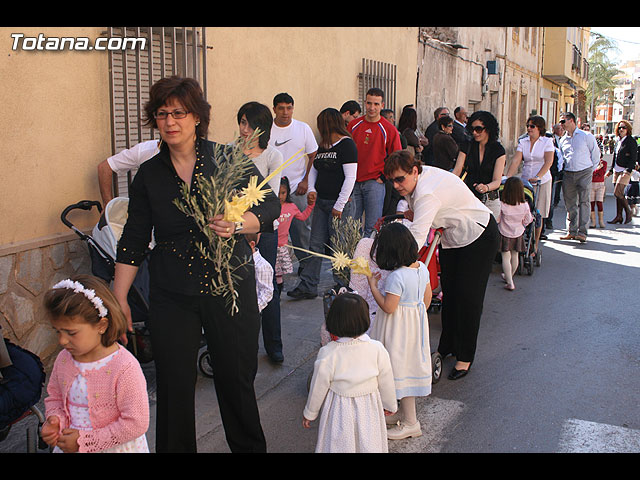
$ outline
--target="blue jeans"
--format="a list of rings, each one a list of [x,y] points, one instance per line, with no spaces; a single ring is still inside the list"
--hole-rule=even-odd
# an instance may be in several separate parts
[[[268,355],[282,353],[281,324],[280,295],[274,273],[273,280],[273,298],[261,312],[261,321],[264,347]],[[277,238],[277,229],[272,233],[263,232],[260,236],[260,240],[257,246],[262,257],[271,265],[275,273],[275,268],[278,236]]]
[[[330,243],[330,239],[334,232],[332,224],[332,210],[336,200],[325,200],[318,198],[314,210],[310,240],[310,250],[314,252],[331,255],[328,247]],[[304,267],[300,273],[300,281],[297,288],[303,292],[307,293],[318,294],[318,285],[323,261],[322,257],[312,256],[308,260]],[[349,217],[353,216],[354,202],[350,199],[346,204],[342,213],[342,222]],[[343,286],[347,286],[345,281],[333,271],[333,277],[335,282]]]
[[[363,182],[356,182],[353,190],[352,197],[355,205],[354,218],[360,220],[364,212],[364,237],[369,237],[373,230],[374,225],[382,215],[386,191],[385,183],[379,183],[375,180],[368,180]]]

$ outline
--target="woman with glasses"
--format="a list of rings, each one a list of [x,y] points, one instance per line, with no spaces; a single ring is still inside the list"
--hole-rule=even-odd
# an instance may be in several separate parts
[[[525,184],[529,183],[534,186],[539,183],[537,202],[537,207],[541,220],[536,219],[535,238],[535,255],[537,253],[543,222],[548,218],[551,204],[552,188],[553,184],[550,169],[553,163],[555,149],[552,138],[546,136],[546,123],[544,118],[534,114],[526,122],[527,135],[520,139],[518,146],[507,172],[507,177],[514,176],[522,163],[521,179]]]
[[[629,183],[632,171],[635,169],[638,157],[638,146],[632,135],[632,128],[629,122],[625,120],[621,120],[616,127],[615,133],[620,139],[616,145],[613,154],[612,165],[607,173],[607,177],[613,174],[614,191],[614,195],[616,199],[616,208],[617,212],[616,217],[606,223],[613,224],[618,224],[623,223],[622,211],[625,212],[624,224],[630,223],[632,219],[632,213],[624,193],[626,187]]]
[[[449,171],[453,170],[459,151],[459,147],[452,135],[453,129],[453,119],[447,115],[437,120],[439,128],[433,138],[432,145],[432,149],[434,157],[434,166]]]
[[[466,128],[472,139],[467,145],[467,150],[459,153],[453,173],[461,177],[474,194],[488,207],[497,220],[499,217],[500,209],[499,192],[506,161],[506,153],[504,148],[498,140],[499,128],[497,120],[489,111],[477,111],[470,116]]]
[[[173,202],[182,198],[181,187],[186,184],[199,201],[203,199],[195,178],[199,176],[215,176],[217,167],[213,158],[215,143],[206,140],[211,110],[197,81],[189,78],[170,77],[159,80],[151,87],[149,100],[145,106],[146,123],[159,131],[162,141],[160,152],[141,165],[131,185],[128,218],[118,245],[113,289],[131,325],[127,296],[140,263],[146,254],[153,230],[156,244],[150,255],[149,325],[156,372],[157,396],[156,421],[156,452],[196,452],[196,438],[194,402],[197,376],[196,364],[203,330],[211,353],[215,389],[228,443],[232,452],[267,451],[254,392],[260,324],[253,263],[243,263],[253,255],[247,241],[236,241],[234,255],[238,311],[231,315],[225,298],[211,294],[209,283],[214,266],[199,254],[197,243],[208,243],[195,221],[180,210]],[[241,233],[271,232],[280,210],[278,198],[269,191],[264,201],[246,212],[238,223],[224,221],[221,215],[211,219],[210,226],[216,235],[225,238]],[[247,185],[251,176],[263,177],[253,164],[243,180]]]
[[[391,154],[386,161],[384,174],[393,184],[398,193],[408,202],[413,221],[409,228],[420,247],[425,244],[431,228],[442,229],[442,234],[439,254],[443,295],[442,310],[442,331],[437,351],[444,357],[450,354],[456,356],[456,363],[448,378],[453,380],[461,378],[467,374],[475,356],[478,332],[487,283],[499,245],[500,235],[496,221],[491,212],[455,174],[439,168],[421,165],[408,150],[400,150]]]

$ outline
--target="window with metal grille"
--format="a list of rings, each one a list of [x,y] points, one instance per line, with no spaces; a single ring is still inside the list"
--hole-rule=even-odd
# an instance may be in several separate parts
[[[359,98],[361,106],[364,108],[367,91],[371,88],[381,88],[385,95],[384,100],[385,108],[393,110],[397,116],[396,105],[397,65],[362,58],[362,69],[359,75]]]
[[[204,27],[109,27],[106,33],[106,37],[123,39],[128,38],[145,39],[144,48],[109,50],[109,63],[111,98],[111,143],[112,155],[146,140],[153,140],[158,135],[152,128],[143,126],[143,108],[148,99],[151,85],[161,78],[174,75],[194,78],[200,82],[206,98],[206,36]],[[116,196],[127,196],[128,188],[135,171],[131,171],[124,175],[114,175],[114,192]]]

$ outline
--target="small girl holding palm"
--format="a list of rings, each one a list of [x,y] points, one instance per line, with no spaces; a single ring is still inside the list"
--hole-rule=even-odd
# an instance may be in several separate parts
[[[381,343],[372,339],[365,333],[369,327],[368,303],[360,296],[353,293],[343,293],[335,298],[327,314],[326,328],[335,339],[321,348],[316,359],[307,402],[303,412],[303,427],[309,428],[311,422],[320,415],[316,453],[386,453],[388,449],[385,415],[395,412],[397,408],[392,370],[389,355]]]
[[[426,266],[418,260],[418,246],[412,234],[407,227],[400,223],[394,222],[382,227],[375,241],[376,260],[379,267],[390,272],[386,278],[384,295],[377,287],[379,274],[369,277],[369,283],[373,295],[379,307],[374,325],[371,331],[371,337],[380,341],[389,352],[395,381],[396,398],[400,400],[398,414],[386,420],[389,425],[396,424],[388,430],[388,438],[395,440],[423,435],[416,411],[416,397],[431,395],[432,373],[427,307],[430,303],[432,294],[430,287],[429,272]]]

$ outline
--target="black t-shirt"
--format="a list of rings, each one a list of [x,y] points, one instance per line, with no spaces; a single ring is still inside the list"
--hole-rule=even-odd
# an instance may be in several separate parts
[[[357,164],[358,156],[357,148],[355,143],[350,137],[344,137],[330,148],[319,147],[316,154],[313,165],[318,172],[315,187],[318,197],[325,200],[337,200],[343,185],[345,178],[343,168],[343,164],[353,163]]]

